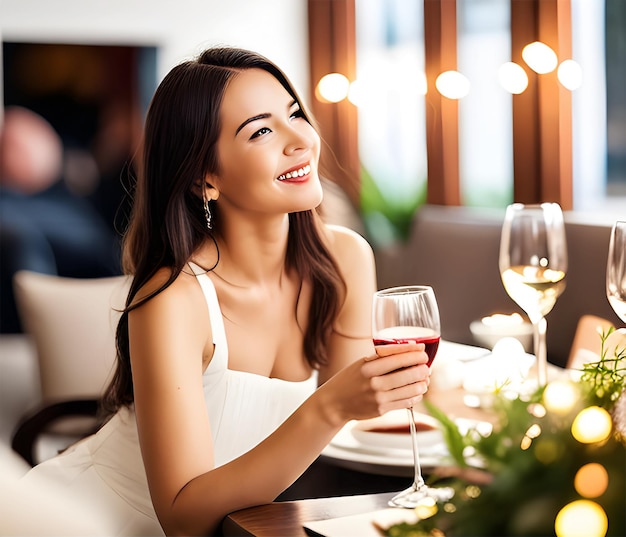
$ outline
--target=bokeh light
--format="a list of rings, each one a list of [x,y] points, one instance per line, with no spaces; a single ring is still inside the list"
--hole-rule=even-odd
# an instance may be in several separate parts
[[[429,518],[433,516],[438,512],[438,508],[436,500],[432,498],[427,497],[420,500],[418,504],[415,508],[415,511],[419,519],[423,520]]]
[[[546,386],[543,396],[543,402],[548,411],[561,415],[566,415],[574,408],[578,401],[580,396],[579,391],[574,383],[567,380],[558,380],[550,383]]]
[[[349,88],[348,90],[347,97],[350,102],[356,106],[363,106],[366,101],[366,97],[364,85],[360,81],[356,80],[349,84]]]
[[[541,42],[537,41],[525,46],[522,52],[522,57],[529,67],[539,74],[545,74],[551,72],[557,67],[558,61],[557,55],[549,46]]]
[[[603,408],[596,406],[591,406],[580,411],[573,421],[571,428],[572,434],[577,441],[587,444],[591,443],[602,442],[608,438],[612,429],[612,422],[610,414]]]
[[[605,537],[608,527],[608,518],[601,506],[596,503],[589,500],[578,500],[568,504],[561,509],[555,520],[555,532],[557,537]]]
[[[500,84],[504,89],[512,94],[521,94],[528,87],[528,76],[521,66],[513,62],[506,62],[498,69],[498,79]]]
[[[582,84],[582,69],[576,61],[570,59],[562,62],[559,66],[557,72],[557,76],[561,84],[566,88],[571,91],[578,89]]]
[[[345,75],[338,73],[329,73],[321,78],[316,88],[316,97],[323,102],[335,103],[345,99],[348,94],[350,83],[348,79]]]
[[[464,75],[457,71],[452,70],[441,73],[436,80],[435,85],[440,94],[450,99],[459,99],[466,96],[470,90],[470,82]]]
[[[581,467],[576,474],[574,480],[574,486],[579,495],[588,498],[595,498],[601,496],[606,490],[608,486],[609,478],[607,470],[600,463],[588,463]]]

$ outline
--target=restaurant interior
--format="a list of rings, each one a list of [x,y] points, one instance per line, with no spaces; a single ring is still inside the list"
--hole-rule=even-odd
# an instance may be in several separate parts
[[[393,518],[386,504],[393,493],[410,485],[415,463],[407,428],[402,447],[376,446],[360,451],[359,427],[351,423],[292,487],[272,504],[232,514],[224,521],[223,535],[361,535],[409,535],[412,528],[426,529],[424,535],[625,535],[626,397],[622,397],[626,372],[626,238],[619,246],[617,222],[626,220],[626,2],[615,0],[184,0],[89,1],[2,0],[0,22],[3,114],[11,108],[28,109],[51,125],[61,144],[63,170],[46,186],[79,220],[55,216],[63,251],[53,267],[20,266],[0,229],[0,474],[13,477],[93,430],[95,409],[114,358],[112,304],[122,304],[128,281],[120,269],[119,242],[129,213],[129,179],[145,113],[156,86],[170,68],[212,44],[238,45],[264,54],[288,73],[316,120],[323,140],[324,198],[320,211],[327,222],[346,226],[365,236],[375,251],[378,289],[420,284],[433,287],[441,316],[441,345],[432,369],[432,387],[417,411],[437,420],[438,435],[430,449],[424,434],[423,470],[432,480],[454,482],[458,502]],[[532,319],[505,284],[503,260],[505,224],[513,205],[550,206],[561,221],[564,283],[540,320]],[[601,378],[589,364],[612,368],[611,377],[586,400],[578,390],[568,407],[565,402],[584,380]],[[608,414],[610,431],[589,439],[581,416],[590,409],[599,411],[588,419],[597,425]],[[75,534],[98,534],[86,519],[76,516]],[[51,534],[35,525],[9,528],[12,534]],[[528,469],[491,481],[491,474],[507,466]],[[108,244],[84,263],[85,244]],[[542,493],[525,484],[543,470]],[[477,436],[469,423],[489,424],[489,432]],[[76,228],[87,230],[71,252]],[[3,228],[12,212],[0,204]],[[503,454],[505,435],[515,445]],[[567,446],[573,455],[567,459],[557,445]],[[465,449],[455,453],[453,440],[464,443]],[[0,485],[0,505],[10,488]],[[610,271],[618,273],[617,284],[609,283]],[[528,379],[541,393],[527,391]]]

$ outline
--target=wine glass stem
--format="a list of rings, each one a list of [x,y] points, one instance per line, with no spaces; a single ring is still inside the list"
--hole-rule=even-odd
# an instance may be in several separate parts
[[[544,316],[538,322],[533,323],[534,335],[534,347],[537,364],[537,373],[538,385],[541,387],[547,385],[547,355],[546,340],[547,322]]]
[[[414,490],[418,490],[425,485],[421,471],[421,465],[419,457],[417,438],[417,433],[415,423],[414,408],[412,406],[407,409],[409,414],[409,423],[414,463],[414,481],[413,486]]]

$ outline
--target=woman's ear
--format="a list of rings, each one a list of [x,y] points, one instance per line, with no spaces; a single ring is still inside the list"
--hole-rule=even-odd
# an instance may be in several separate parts
[[[211,180],[211,176],[207,175],[204,181],[204,198],[208,200],[217,200],[220,194],[219,190],[214,186],[214,181]]]
[[[210,200],[216,200],[218,199],[220,194],[218,190],[212,185],[209,183],[205,183],[204,188],[204,195],[205,199]]]

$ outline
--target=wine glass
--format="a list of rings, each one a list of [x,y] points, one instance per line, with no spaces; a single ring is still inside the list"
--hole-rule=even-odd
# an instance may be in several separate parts
[[[626,221],[616,221],[612,229],[609,244],[609,250],[607,262],[606,287],[606,292],[609,303],[619,318],[626,323]]]
[[[440,320],[437,302],[432,288],[428,286],[402,286],[377,291],[373,298],[373,339],[375,345],[399,344],[413,342],[424,343],[429,367],[434,359],[440,342]],[[393,507],[416,508],[424,498],[430,498],[436,501],[446,501],[454,495],[453,489],[448,487],[431,487],[426,485],[421,472],[413,407],[408,409],[414,464],[414,480],[412,486],[396,495],[388,503]]]
[[[534,338],[534,350],[537,361],[538,386],[545,386],[547,382],[546,315],[551,311],[566,285],[565,278],[567,270],[567,254],[566,237],[563,216],[560,206],[555,203],[529,204],[514,203],[507,207],[502,229],[499,256],[499,269],[504,287],[509,296],[526,312],[533,326]]]

